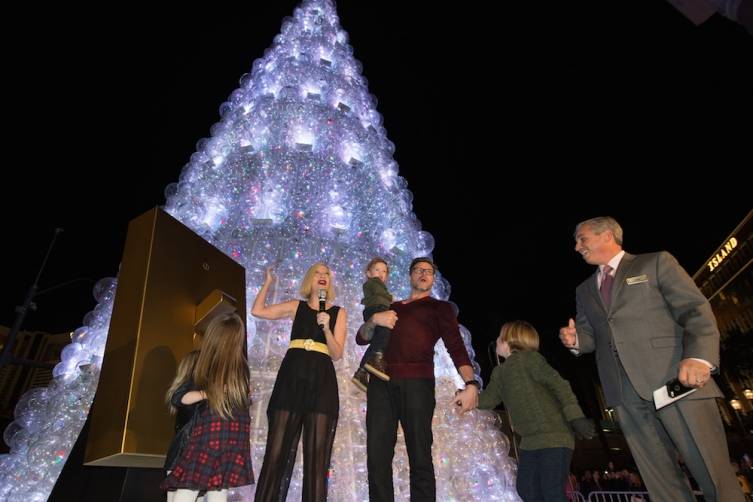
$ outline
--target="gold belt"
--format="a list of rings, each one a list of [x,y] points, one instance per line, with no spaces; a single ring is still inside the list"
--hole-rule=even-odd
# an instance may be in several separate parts
[[[329,355],[329,353],[327,345],[323,343],[314,341],[313,339],[295,339],[290,341],[289,348],[294,348],[303,349],[307,351],[315,351]]]

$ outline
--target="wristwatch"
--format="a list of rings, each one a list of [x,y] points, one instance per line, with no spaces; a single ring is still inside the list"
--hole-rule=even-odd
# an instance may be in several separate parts
[[[465,382],[465,386],[473,385],[477,387],[477,390],[481,391],[481,385],[479,381],[474,379]]]

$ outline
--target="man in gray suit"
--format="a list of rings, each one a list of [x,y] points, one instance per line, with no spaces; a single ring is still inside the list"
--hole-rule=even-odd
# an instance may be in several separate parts
[[[719,364],[719,332],[709,303],[674,257],[666,252],[632,255],[622,250],[622,228],[612,217],[597,217],[578,224],[575,231],[575,249],[587,263],[599,266],[595,273],[576,289],[577,317],[559,331],[561,342],[576,354],[596,351],[596,362],[608,406],[616,409],[622,430],[652,499],[658,502],[696,501],[678,463],[678,452],[702,490],[706,501],[744,501],[743,496],[730,465],[727,443],[714,398],[722,396],[709,371]],[[697,391],[657,411],[652,398],[653,392],[674,378]]]

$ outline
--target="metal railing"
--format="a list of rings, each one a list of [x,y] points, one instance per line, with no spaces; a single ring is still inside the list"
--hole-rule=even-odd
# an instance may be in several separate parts
[[[572,502],[650,502],[649,493],[646,491],[594,491],[590,492],[587,498],[578,491],[570,493]],[[696,497],[702,495],[701,490],[692,491]]]
[[[587,501],[590,502],[645,502],[649,501],[649,495],[647,491],[594,491],[589,494]]]

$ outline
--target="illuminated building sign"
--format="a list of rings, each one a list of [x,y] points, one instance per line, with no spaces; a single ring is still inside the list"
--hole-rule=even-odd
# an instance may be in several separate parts
[[[724,259],[731,253],[733,249],[737,246],[738,242],[736,238],[732,237],[726,242],[708,263],[709,271],[712,271],[719,266]]]

